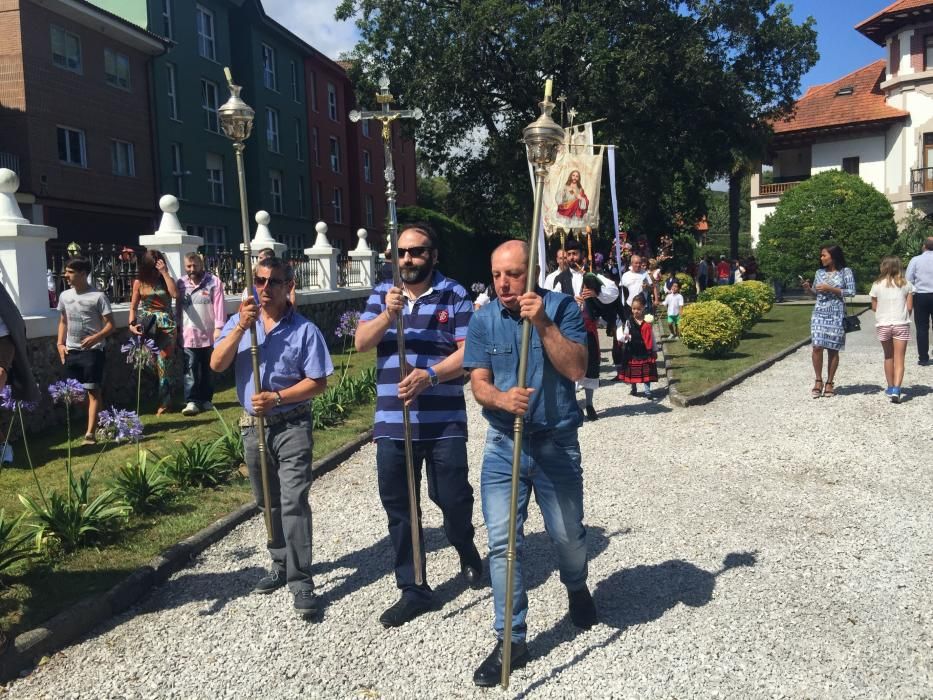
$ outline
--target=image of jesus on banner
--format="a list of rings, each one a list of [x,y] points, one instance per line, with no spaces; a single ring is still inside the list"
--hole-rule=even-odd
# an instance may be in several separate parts
[[[579,170],[572,170],[562,189],[558,191],[556,200],[558,215],[573,220],[582,220],[589,207],[589,199],[581,182]]]

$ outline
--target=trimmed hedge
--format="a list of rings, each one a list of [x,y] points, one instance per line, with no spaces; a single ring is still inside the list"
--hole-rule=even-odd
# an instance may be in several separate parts
[[[759,308],[759,318],[765,315],[772,309],[776,299],[773,287],[763,282],[755,280],[741,282],[739,286],[750,291],[756,302]]]
[[[719,301],[712,300],[698,302],[685,307],[682,313],[680,325],[681,340],[688,349],[700,352],[709,357],[720,357],[735,349],[739,345],[742,327],[740,322],[729,306]]]
[[[747,332],[761,318],[759,303],[753,291],[740,285],[722,285],[708,288],[697,297],[700,302],[717,301],[727,305],[736,317],[741,327],[741,333]]]

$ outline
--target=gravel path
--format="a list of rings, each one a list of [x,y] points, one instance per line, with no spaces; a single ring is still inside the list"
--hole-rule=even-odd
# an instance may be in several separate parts
[[[531,509],[526,559],[530,588],[529,635],[533,660],[514,674],[509,697],[933,697],[933,389],[933,367],[917,368],[915,346],[908,352],[907,401],[897,407],[879,396],[884,376],[870,312],[843,355],[836,398],[812,401],[808,346],[703,407],[681,410],[629,396],[626,387],[608,386],[596,393],[601,419],[582,428],[591,580],[603,624],[579,634],[566,619],[566,595],[553,568],[552,552],[536,508]],[[492,647],[490,590],[466,591],[457,578],[457,554],[445,544],[438,509],[426,503],[428,574],[444,607],[396,630],[383,631],[376,617],[396,599],[385,526],[374,479],[374,448],[369,445],[313,486],[316,581],[328,604],[321,622],[305,623],[294,615],[287,592],[259,598],[248,591],[266,563],[262,519],[250,520],[134,608],[8,687],[4,698],[428,698],[505,697],[499,689],[475,689],[471,673]],[[474,484],[478,479],[484,424],[472,405],[470,456]],[[479,548],[485,552],[485,531],[478,528]]]

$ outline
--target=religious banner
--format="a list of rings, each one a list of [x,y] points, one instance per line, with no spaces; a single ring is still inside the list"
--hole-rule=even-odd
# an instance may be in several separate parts
[[[561,229],[567,232],[574,230],[580,231],[588,225],[597,230],[599,217],[599,200],[604,148],[600,146],[595,156],[590,147],[564,145],[560,148],[556,161],[550,168],[544,190],[542,217],[545,230],[549,237]]]

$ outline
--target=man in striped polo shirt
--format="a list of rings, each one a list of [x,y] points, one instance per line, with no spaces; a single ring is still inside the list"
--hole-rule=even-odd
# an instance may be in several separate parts
[[[355,348],[361,352],[377,347],[377,398],[374,432],[380,498],[387,514],[390,539],[395,553],[395,576],[402,597],[379,617],[383,627],[398,627],[432,608],[432,593],[426,579],[420,587],[415,582],[405,458],[402,400],[409,406],[416,480],[420,486],[421,464],[427,465],[428,494],[443,512],[445,535],[458,552],[462,576],[471,587],[479,587],[483,564],[475,546],[472,519],[474,494],[468,480],[466,411],[463,390],[463,346],[474,305],[464,288],[435,269],[438,255],[436,234],[428,224],[420,223],[403,226],[398,245],[402,289],[395,288],[391,281],[379,284],[370,297],[355,336]],[[410,371],[404,378],[400,376],[396,331],[398,313],[404,317],[406,358]],[[421,537],[422,571],[425,565],[423,533]]]

